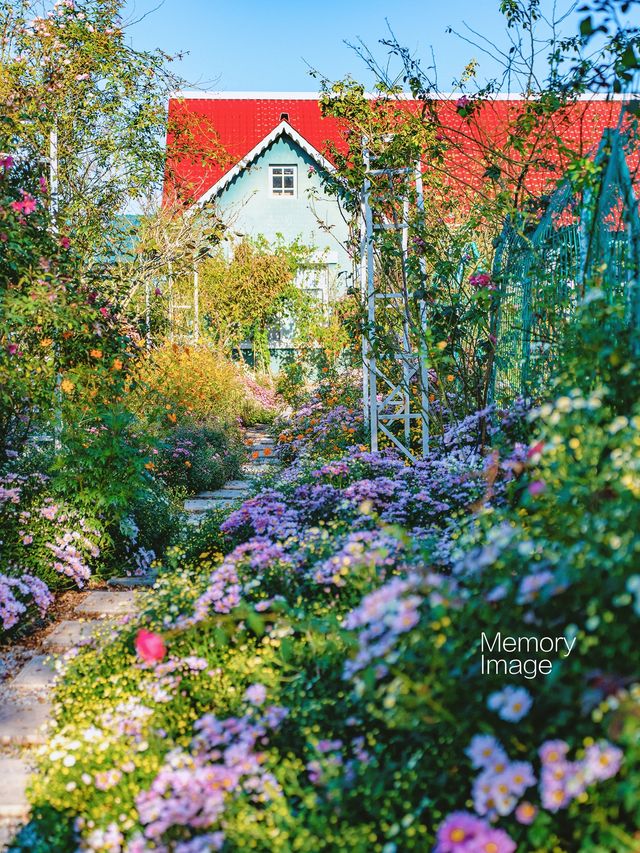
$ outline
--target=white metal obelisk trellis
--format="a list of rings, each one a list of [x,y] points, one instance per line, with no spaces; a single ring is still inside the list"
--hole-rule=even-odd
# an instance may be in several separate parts
[[[422,219],[424,208],[421,163],[417,163],[412,169],[372,168],[371,157],[366,142],[363,147],[364,175],[361,204],[361,238],[360,271],[361,292],[367,303],[367,321],[362,343],[363,361],[363,403],[365,424],[369,427],[372,451],[378,450],[380,436],[384,436],[413,462],[418,455],[427,456],[429,447],[428,398],[428,372],[424,332],[426,324],[426,307],[422,298],[417,300],[417,321],[411,317],[409,289],[409,240],[410,196],[408,184],[413,180],[417,218]],[[375,231],[383,229],[392,231],[399,235],[402,261],[400,290],[388,285],[383,274],[375,279]],[[400,327],[396,352],[383,356],[378,352],[378,325],[383,316],[393,314]],[[391,216],[379,217],[382,221],[375,223],[371,195],[380,180],[386,181],[390,188],[388,209]],[[411,428],[415,423],[420,429],[420,451],[417,455],[412,447]],[[405,185],[400,197],[394,198],[393,176],[404,176]],[[419,266],[423,285],[425,276],[425,264],[421,257]],[[385,361],[390,361],[392,370],[385,369]],[[399,430],[392,430],[399,421],[403,427]],[[417,386],[414,394],[411,388],[413,381]],[[396,370],[397,362],[401,362],[401,371]]]

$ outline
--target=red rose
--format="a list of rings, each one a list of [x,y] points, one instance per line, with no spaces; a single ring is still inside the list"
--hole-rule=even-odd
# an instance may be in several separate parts
[[[136,651],[140,658],[148,663],[152,663],[161,661],[167,652],[163,638],[157,634],[140,628],[137,634],[135,641],[135,645]]]

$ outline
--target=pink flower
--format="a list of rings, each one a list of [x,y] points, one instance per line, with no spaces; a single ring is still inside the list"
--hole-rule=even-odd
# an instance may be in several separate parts
[[[62,236],[59,241],[59,243],[62,248],[67,249],[70,247],[70,239],[66,236]]]
[[[40,190],[43,194],[46,194],[48,190],[48,186],[46,178],[44,176],[40,176],[39,178],[39,182]]]
[[[103,307],[100,308],[99,311],[103,317],[107,317],[109,313],[107,308],[103,306]]]
[[[21,201],[12,202],[10,206],[14,211],[28,215],[34,212],[36,208],[36,200],[32,195],[23,190],[21,190],[23,197]]]
[[[437,853],[456,853],[465,849],[467,844],[473,839],[485,828],[484,822],[474,815],[467,812],[452,812],[438,828],[436,849]]]
[[[544,492],[546,488],[545,482],[541,480],[537,480],[530,483],[528,487],[528,491],[530,495],[534,497]]]
[[[466,95],[462,95],[456,102],[456,109],[464,109],[468,107],[470,103],[470,99]]]
[[[135,641],[135,647],[138,654],[145,662],[150,663],[158,662],[162,660],[167,652],[163,638],[157,634],[144,629],[140,629],[137,634]]]
[[[514,853],[516,850],[516,844],[504,830],[491,828],[486,828],[484,831],[462,848],[465,853]]]
[[[516,809],[515,814],[517,821],[524,825],[529,825],[534,821],[538,810],[536,806],[527,801],[522,801]]]
[[[537,455],[541,454],[544,448],[544,441],[539,441],[530,447],[527,451],[527,458],[529,459]]]
[[[154,292],[155,296],[162,296],[162,292],[160,288],[158,287],[156,287]]]
[[[569,750],[569,746],[567,742],[562,740],[551,740],[543,743],[539,750],[540,759],[544,765],[554,764],[563,762]]]
[[[495,290],[497,285],[493,282],[489,273],[477,273],[469,276],[469,283],[478,289],[485,288],[489,290]]]
[[[16,355],[18,352],[18,345],[14,343],[9,343],[6,348],[9,355]]]
[[[0,158],[0,166],[6,173],[13,166],[14,162],[13,158],[9,155],[2,155]]]
[[[256,683],[249,686],[246,690],[244,696],[244,700],[254,705],[262,705],[266,699],[267,693],[266,687],[262,684]]]

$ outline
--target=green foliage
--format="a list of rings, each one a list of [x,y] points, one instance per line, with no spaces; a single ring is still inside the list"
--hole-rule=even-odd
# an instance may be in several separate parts
[[[162,444],[158,455],[154,457],[157,474],[166,485],[190,495],[203,491],[218,489],[227,481],[238,477],[240,473],[240,466],[244,456],[244,449],[238,432],[229,427],[200,426],[195,424],[180,427],[173,431]]]
[[[286,319],[297,321],[307,314],[312,300],[296,285],[295,276],[298,268],[309,261],[311,250],[297,241],[287,246],[280,238],[272,247],[263,237],[255,240],[245,239],[233,248],[233,256],[230,260],[222,250],[202,262],[199,270],[200,278],[199,288],[201,309],[207,320],[207,333],[215,343],[230,352],[238,348],[242,341],[248,340],[253,343],[255,367],[268,370],[268,330],[277,320]]]
[[[87,252],[87,264],[92,265],[97,254],[113,258],[119,242],[117,218],[132,199],[139,199],[158,185],[164,171],[164,148],[162,143],[166,128],[166,98],[169,91],[179,88],[178,79],[167,70],[170,57],[160,51],[137,51],[130,46],[123,24],[124,3],[120,0],[79,0],[73,4],[57,3],[54,15],[44,16],[39,4],[30,0],[4,0],[0,6],[4,40],[0,84],[3,121],[0,125],[0,151],[20,150],[36,162],[50,155],[50,133],[57,132],[58,189],[59,228],[74,234],[74,241]]]

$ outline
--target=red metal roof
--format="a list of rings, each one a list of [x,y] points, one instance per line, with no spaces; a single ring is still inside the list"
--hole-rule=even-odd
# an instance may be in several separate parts
[[[346,125],[333,117],[323,117],[318,100],[313,96],[270,94],[266,96],[202,96],[190,95],[170,99],[167,168],[165,184],[165,200],[177,197],[186,203],[197,200],[268,135],[281,121],[284,114],[294,129],[322,154],[328,155],[327,145],[330,141],[341,151],[347,150]],[[456,193],[474,192],[482,184],[487,162],[487,150],[503,150],[507,136],[525,107],[522,100],[500,99],[483,101],[477,108],[474,120],[470,122],[460,115],[454,100],[443,99],[435,103],[447,149],[444,162],[433,161],[432,167],[440,170],[458,185]],[[562,146],[584,155],[597,145],[604,129],[618,124],[620,101],[586,100],[570,105],[547,120],[555,134],[542,133],[537,144],[536,130],[522,129],[522,137],[529,143],[533,143],[533,159],[538,161],[528,180],[528,189],[536,195],[562,176],[567,156]],[[424,104],[410,100],[399,102],[408,110],[424,110]],[[521,169],[521,163],[513,162],[514,174]],[[509,165],[501,160],[501,165],[508,176]],[[551,141],[552,136],[558,136],[564,145]],[[429,159],[426,155],[425,164],[429,169]]]

